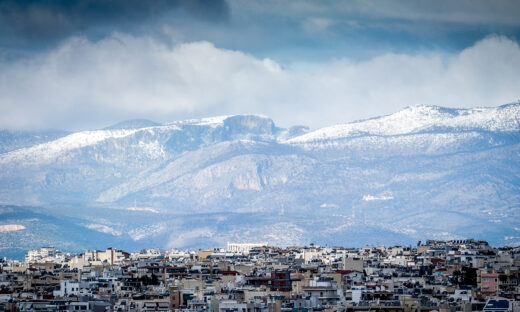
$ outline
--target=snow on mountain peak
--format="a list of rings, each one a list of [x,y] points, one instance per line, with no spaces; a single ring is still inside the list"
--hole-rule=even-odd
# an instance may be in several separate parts
[[[190,119],[168,123],[170,125],[180,125],[178,126],[186,125],[190,125],[207,126],[216,127],[222,125],[223,125],[224,120],[232,116],[233,115],[221,115],[223,116],[218,116],[210,117],[195,119]]]
[[[162,125],[146,120],[138,120],[123,122],[103,130],[77,132],[52,141],[13,151],[0,155],[0,164],[5,164],[11,161],[29,163],[43,163],[51,161],[69,151],[100,143],[105,140],[122,138],[144,131],[151,136],[180,131],[169,144],[179,140],[187,144],[197,136],[204,137],[206,131],[223,127],[223,131],[219,130],[217,135],[208,141],[245,139],[262,140],[276,140],[280,143],[287,143],[298,144],[316,141],[333,140],[367,136],[391,136],[431,132],[441,132],[454,130],[463,131],[520,131],[520,103],[515,103],[489,108],[456,109],[424,105],[412,106],[390,115],[323,128],[310,132],[296,131],[292,135],[289,130],[277,128],[272,119],[259,115],[230,115],[180,121]],[[185,126],[201,126],[200,130],[184,132]],[[165,134],[163,139],[171,135]]]
[[[185,125],[208,126],[215,128],[219,126],[223,126],[227,122],[234,121],[240,121],[243,125],[247,125],[252,126],[253,121],[268,121],[272,122],[271,118],[261,115],[223,115],[219,116],[209,117],[197,119],[191,119],[169,123],[171,125],[178,125],[180,126]]]
[[[68,151],[95,144],[110,138],[122,138],[134,134],[138,129],[121,129],[117,130],[106,130],[84,131],[74,133],[50,142],[36,145],[31,147],[13,151],[0,156],[0,164],[15,161],[22,161],[28,164],[35,162],[40,164],[49,161],[51,161],[61,154]]]
[[[102,130],[84,131],[74,133],[55,140],[16,150],[0,155],[0,164],[6,164],[13,161],[28,164],[40,164],[52,162],[58,157],[70,151],[94,145],[109,139],[117,139],[143,133],[148,137],[162,136],[163,143],[159,143],[157,140],[149,142],[138,140],[138,144],[145,152],[159,154],[163,153],[162,148],[159,144],[163,144],[167,137],[171,137],[169,133],[173,131],[178,133],[171,143],[180,140],[186,144],[196,136],[204,136],[204,132],[214,130],[219,127],[226,127],[226,133],[230,136],[222,139],[258,138],[263,136],[272,137],[276,129],[272,120],[264,116],[250,115],[234,115],[230,116],[221,116],[175,122],[163,125],[147,120],[135,120],[125,121],[106,128]],[[194,132],[190,130],[183,132],[186,126],[198,126],[202,128]]]
[[[402,135],[414,133],[433,131],[449,128],[455,128],[466,131],[474,130],[491,131],[513,131],[520,130],[520,103],[488,108],[456,109],[434,106],[420,105],[408,107],[396,113],[381,117],[326,127],[289,140],[288,143],[304,143],[314,141],[337,139],[369,135],[383,136]]]

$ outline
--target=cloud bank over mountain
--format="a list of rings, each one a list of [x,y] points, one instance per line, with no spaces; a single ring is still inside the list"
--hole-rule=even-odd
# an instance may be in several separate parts
[[[467,107],[496,105],[517,100],[520,81],[520,47],[516,41],[504,37],[490,36],[455,54],[429,52],[408,54],[387,53],[364,61],[341,58],[322,63],[297,63],[285,65],[268,58],[261,58],[239,51],[220,48],[208,42],[194,42],[169,45],[151,38],[116,33],[108,38],[93,42],[83,37],[73,37],[51,50],[42,52],[34,58],[0,62],[0,128],[54,128],[79,129],[100,127],[123,119],[146,118],[162,122],[201,116],[244,113],[257,113],[270,116],[282,125],[304,124],[316,127],[390,113],[406,106],[419,104]]]

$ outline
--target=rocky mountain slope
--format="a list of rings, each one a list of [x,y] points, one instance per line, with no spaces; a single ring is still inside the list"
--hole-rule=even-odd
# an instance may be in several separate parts
[[[51,136],[40,136],[39,140],[15,148],[5,136],[0,136],[0,203],[16,210],[16,206],[31,206],[32,212],[72,219],[78,231],[93,231],[104,234],[106,238],[83,242],[78,248],[97,247],[108,241],[130,247],[153,244],[159,247],[176,247],[221,245],[228,241],[268,241],[274,244],[303,244],[311,242],[345,245],[411,243],[427,238],[473,237],[487,239],[496,244],[519,244],[520,237],[520,103],[491,108],[456,109],[428,106],[410,107],[391,115],[311,131],[301,126],[285,129],[277,127],[271,119],[261,116],[226,116],[161,124],[143,120],[124,122],[104,129]],[[63,234],[63,241],[57,241],[56,245],[70,246],[70,240]],[[26,221],[23,229],[15,232],[33,231]],[[0,242],[5,245],[6,233],[0,233]],[[19,132],[18,141],[32,142],[25,140]],[[9,223],[23,222],[23,218],[17,221],[10,218]],[[0,224],[7,224],[6,218],[0,218]]]

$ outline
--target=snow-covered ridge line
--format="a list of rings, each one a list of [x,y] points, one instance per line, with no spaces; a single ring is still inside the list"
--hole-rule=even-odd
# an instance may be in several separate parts
[[[165,125],[176,125],[181,126],[186,125],[205,126],[209,126],[214,128],[219,126],[223,126],[226,120],[232,118],[237,118],[241,117],[245,118],[250,117],[254,117],[264,119],[270,119],[269,117],[264,115],[258,114],[238,114],[234,115],[223,115],[219,116],[209,117],[194,119],[190,119],[170,122]]]
[[[387,136],[415,134],[424,131],[443,129],[455,129],[459,131],[469,130],[504,131],[520,131],[520,102],[491,108],[453,109],[434,106],[420,106],[408,107],[401,111],[390,115],[323,128],[287,140],[282,138],[282,132],[275,135],[280,143],[303,144],[318,141],[334,140],[362,136]],[[212,128],[223,126],[227,119],[236,117],[246,129],[249,123],[254,127],[256,118],[269,119],[261,115],[227,115],[214,117],[188,120],[173,122],[165,125],[149,126],[132,129],[110,129],[76,132],[52,141],[13,151],[0,155],[0,164],[6,164],[10,162],[39,163],[39,164],[51,161],[69,151],[97,144],[108,139],[118,139],[146,131],[152,134],[164,131],[182,131],[184,125],[191,125]]]
[[[35,161],[39,163],[53,159],[62,153],[68,151],[96,144],[108,139],[115,139],[125,137],[133,134],[142,129],[133,129],[131,130],[125,129],[119,130],[106,130],[84,131],[74,133],[50,142],[40,144],[30,147],[12,151],[0,156],[0,164],[15,161],[24,161],[28,163]]]
[[[90,130],[82,131],[73,133],[55,140],[16,150],[11,151],[0,156],[0,163],[16,160],[31,161],[31,155],[45,155],[45,159],[49,159],[51,159],[64,152],[89,146],[102,142],[108,139],[118,139],[132,135],[142,131],[166,130],[164,131],[182,130],[178,125],[159,125],[157,126],[149,126],[141,128],[129,129],[112,129]],[[39,158],[40,163],[44,159]]]
[[[5,164],[11,162],[23,162],[27,164],[34,163],[40,164],[55,160],[59,156],[69,151],[79,149],[97,144],[108,139],[117,139],[133,135],[139,132],[147,131],[151,133],[165,131],[182,131],[183,126],[188,125],[213,128],[223,126],[225,120],[234,117],[251,117],[268,118],[264,116],[254,115],[228,115],[213,117],[187,120],[174,122],[162,125],[147,126],[136,128],[130,128],[90,130],[73,133],[55,140],[16,150],[0,155],[0,164]]]
[[[410,134],[437,128],[456,128],[460,130],[514,131],[520,130],[520,104],[516,103],[490,108],[454,109],[435,106],[427,106],[423,105],[408,107],[401,111],[390,115],[359,121],[322,128],[287,141],[289,143],[293,143],[297,144],[324,140],[339,139],[356,136],[365,135],[377,135],[384,136]]]
[[[180,121],[176,121],[168,123],[166,124],[169,125],[189,125],[210,126],[216,126],[223,125],[224,121],[227,119],[237,115],[223,115],[221,116],[209,117],[197,119],[189,119]]]

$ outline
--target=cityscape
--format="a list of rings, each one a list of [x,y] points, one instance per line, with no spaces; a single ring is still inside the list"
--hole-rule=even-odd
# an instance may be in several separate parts
[[[416,246],[367,246],[363,248],[352,248],[310,245],[303,247],[276,247],[263,243],[228,243],[226,247],[207,250],[174,250],[146,249],[131,253],[109,247],[105,250],[93,250],[78,254],[68,253],[49,247],[28,251],[24,261],[4,259],[0,262],[0,309],[7,311],[158,311],[227,312],[387,311],[391,312],[404,311],[520,311],[520,247],[494,248],[484,241],[466,239],[462,240],[418,242]]]

